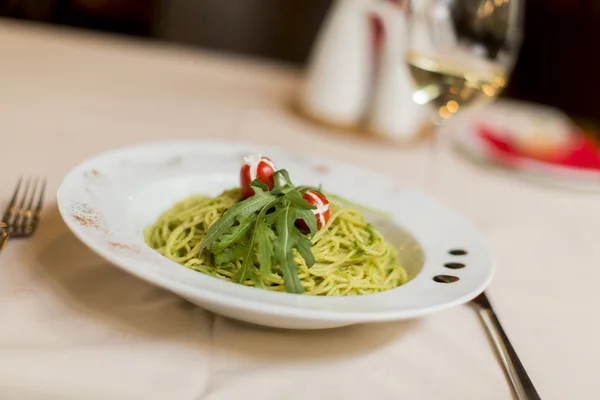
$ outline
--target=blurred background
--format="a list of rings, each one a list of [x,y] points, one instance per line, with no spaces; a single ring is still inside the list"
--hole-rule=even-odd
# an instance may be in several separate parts
[[[332,2],[327,0],[63,0],[0,0],[0,16],[66,26],[76,29],[90,29],[140,37],[149,40],[174,42],[218,51],[241,54],[275,60],[301,66],[305,65],[317,33]],[[502,96],[531,101],[560,108],[581,124],[594,130],[600,122],[599,104],[595,97],[600,91],[600,56],[597,50],[600,37],[600,0],[527,0],[525,10],[525,40],[521,49],[519,60],[508,87]]]

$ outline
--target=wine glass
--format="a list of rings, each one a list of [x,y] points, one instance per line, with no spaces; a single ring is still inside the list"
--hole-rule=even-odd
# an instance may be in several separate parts
[[[410,0],[408,16],[408,49],[406,60],[414,82],[413,100],[420,104],[427,104],[432,110],[434,123],[438,126],[465,109],[491,102],[507,84],[508,77],[515,62],[521,39],[521,2],[517,0]],[[487,318],[494,313],[484,291],[475,301],[481,316],[496,347],[517,398],[536,399],[540,398],[496,318]],[[435,152],[432,145],[431,162],[435,161]],[[433,142],[439,140],[436,134]],[[435,175],[430,171],[430,179]]]
[[[428,105],[432,112],[436,130],[448,120],[463,110],[486,104],[493,100],[507,84],[509,75],[514,65],[521,43],[522,27],[522,2],[518,0],[409,0],[407,16],[407,51],[405,59],[414,83],[413,100],[419,104]],[[440,140],[435,131],[431,140],[430,165],[432,171],[437,151],[435,143]],[[433,170],[428,176],[433,180]]]

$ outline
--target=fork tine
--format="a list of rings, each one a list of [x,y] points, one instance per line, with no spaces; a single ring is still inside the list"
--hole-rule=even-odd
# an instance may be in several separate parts
[[[24,190],[19,207],[20,211],[24,209],[27,197],[31,184],[32,180],[29,177],[26,181]]]
[[[32,209],[35,198],[36,191],[38,183],[38,178],[35,178],[33,182],[31,195],[29,197],[29,201],[26,209],[25,210],[26,216],[30,216],[33,210],[34,209]],[[25,197],[24,200],[25,202]]]
[[[39,217],[43,204],[43,199],[45,191],[46,184],[46,180],[45,177],[42,181],[41,188],[38,201],[35,212],[37,218],[38,217]]]
[[[44,177],[41,184],[36,207],[32,218],[28,224],[26,228],[27,234],[32,234],[37,227],[39,221],[42,208],[46,184],[46,180]]]
[[[22,218],[19,222],[15,224],[21,232],[27,232],[27,226],[31,225],[31,221],[33,213],[33,204],[36,198],[36,192],[39,191],[38,187],[38,183],[39,179],[37,177],[33,179],[33,183],[31,187],[31,192],[28,196],[26,191],[26,194],[23,198],[21,207],[19,211],[22,213]],[[23,205],[26,201],[28,197],[28,203],[25,209]]]
[[[22,192],[21,200],[15,214],[13,223],[16,227],[20,228],[24,221],[25,215],[25,206],[31,185],[32,179],[29,177],[26,181],[23,193]],[[35,190],[35,186],[33,189]]]
[[[18,226],[19,230],[19,236],[27,237],[33,234],[37,227],[43,203],[43,199],[45,190],[46,182],[45,178],[36,178],[33,187],[31,194],[28,196],[29,200],[27,208],[24,212],[25,212],[21,225]],[[35,202],[35,209],[33,208]]]
[[[2,222],[3,222],[8,225],[9,224],[14,212],[15,205],[20,189],[23,178],[21,176],[18,181],[14,192],[10,202],[5,211],[2,218]]]

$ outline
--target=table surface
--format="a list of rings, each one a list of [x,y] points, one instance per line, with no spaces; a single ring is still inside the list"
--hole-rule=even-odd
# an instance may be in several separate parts
[[[87,158],[110,148],[165,138],[246,140],[293,147],[350,161],[389,175],[406,185],[419,185],[427,157],[426,146],[402,147],[315,126],[290,113],[288,105],[301,82],[302,72],[290,67],[185,48],[0,20],[0,137],[3,171],[0,175],[0,207],[4,208],[19,174],[36,174],[48,177],[48,190],[41,228],[32,239],[9,241],[0,258],[0,398],[5,399],[311,399],[366,398],[389,399],[508,399],[511,395],[502,371],[475,313],[464,305],[420,319],[311,332],[274,330],[251,326],[217,316],[135,278],[103,261],[71,235],[58,215],[54,194],[68,169]],[[592,399],[599,389],[600,348],[597,344],[599,292],[597,288],[600,227],[597,195],[564,191],[526,183],[509,174],[478,167],[443,146],[436,170],[437,196],[474,222],[491,242],[499,267],[489,293],[509,336],[543,399]]]

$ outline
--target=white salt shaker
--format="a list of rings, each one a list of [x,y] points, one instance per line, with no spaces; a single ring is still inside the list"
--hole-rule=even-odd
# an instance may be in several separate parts
[[[417,137],[424,126],[428,123],[429,118],[426,107],[414,102],[412,98],[413,90],[413,83],[406,63],[404,59],[407,47],[406,36],[406,17],[403,11],[398,7],[379,8],[379,14],[384,24],[385,36],[382,52],[382,56],[376,76],[372,100],[368,115],[368,124],[371,130],[381,136],[398,141],[412,141]]]
[[[372,40],[368,16],[368,11],[375,0],[336,0],[327,17],[314,45],[299,102],[300,109],[308,115],[329,123],[348,127],[358,125],[364,118],[368,105],[372,75]]]
[[[309,62],[304,83],[298,101],[298,105],[302,113],[329,125],[348,128],[358,128],[366,123],[368,129],[382,136],[400,141],[410,141],[418,136],[427,119],[426,110],[412,101],[412,82],[404,59],[406,22],[405,15],[400,7],[386,1],[376,0],[337,0],[330,11],[318,36]],[[369,18],[371,14],[379,15],[383,23],[385,32],[378,72],[373,70],[374,43]]]

